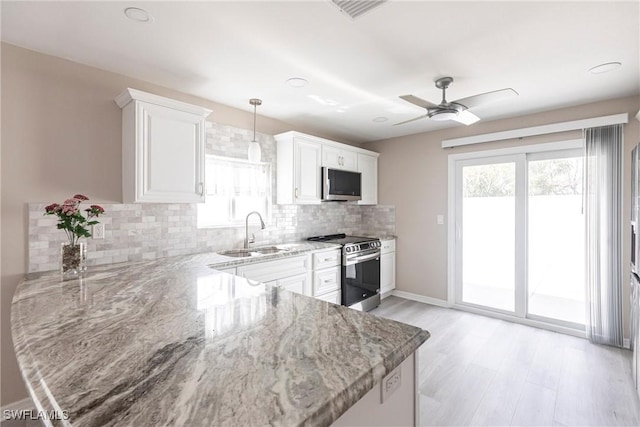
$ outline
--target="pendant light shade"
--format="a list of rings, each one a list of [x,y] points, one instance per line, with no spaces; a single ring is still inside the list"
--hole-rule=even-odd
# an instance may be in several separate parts
[[[248,160],[251,162],[261,162],[261,149],[259,144],[256,140],[256,112],[257,106],[262,104],[262,101],[259,99],[253,98],[249,101],[254,107],[254,122],[253,131],[254,131],[252,140],[249,144],[248,151]]]

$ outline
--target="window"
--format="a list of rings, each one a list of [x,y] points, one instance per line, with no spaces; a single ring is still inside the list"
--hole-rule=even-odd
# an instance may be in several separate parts
[[[207,155],[205,160],[206,182],[206,190],[205,203],[199,204],[197,209],[197,227],[219,227],[243,225],[247,214],[252,211],[258,211],[267,223],[270,219],[272,198],[271,163],[254,163],[239,159]]]

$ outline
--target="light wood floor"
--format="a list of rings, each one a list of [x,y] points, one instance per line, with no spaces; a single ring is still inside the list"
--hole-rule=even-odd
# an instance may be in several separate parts
[[[457,426],[640,426],[640,402],[631,382],[631,351],[611,347],[594,345],[583,339],[451,309],[443,308],[390,296],[371,313],[417,326],[429,330],[432,336],[419,350],[419,388],[422,425]]]

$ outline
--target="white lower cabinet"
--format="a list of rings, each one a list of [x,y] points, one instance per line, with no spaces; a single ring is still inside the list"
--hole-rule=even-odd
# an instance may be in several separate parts
[[[340,249],[333,249],[328,251],[318,252],[313,254],[313,288],[312,296],[322,300],[331,302],[337,304],[341,304],[341,253]]]
[[[307,273],[277,280],[277,286],[278,286],[289,291],[305,295],[306,291],[309,287],[309,277]]]
[[[252,280],[280,287],[287,290],[337,304],[341,303],[341,249],[332,249],[327,251],[322,251],[304,255],[289,257],[277,260],[243,265],[233,268],[224,268],[218,270],[234,274]]]
[[[341,304],[341,293],[340,289],[335,291],[331,292],[316,297],[317,299],[333,303],[339,305]]]
[[[236,275],[249,279],[282,287],[282,288],[308,296],[312,295],[311,288],[311,280],[309,274],[310,258],[309,254],[276,260],[246,265],[237,267]]]
[[[382,245],[381,247],[380,270],[380,276],[381,288],[380,292],[383,297],[389,295],[387,294],[396,288],[395,278],[396,262],[395,243],[395,239],[389,239],[385,240],[381,240]]]

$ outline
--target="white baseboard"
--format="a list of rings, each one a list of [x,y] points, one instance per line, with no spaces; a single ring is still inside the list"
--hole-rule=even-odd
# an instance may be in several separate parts
[[[416,294],[404,291],[397,290],[393,290],[392,295],[402,298],[424,303],[441,307],[450,308],[448,301]]]
[[[24,411],[31,410],[35,409],[35,405],[30,397],[14,402],[10,403],[6,405],[1,408],[1,414],[4,414],[6,410],[11,411]]]

